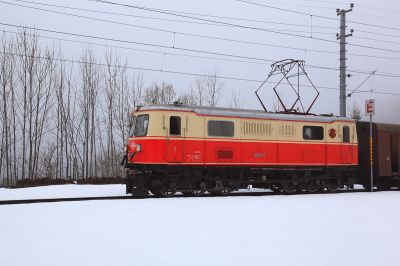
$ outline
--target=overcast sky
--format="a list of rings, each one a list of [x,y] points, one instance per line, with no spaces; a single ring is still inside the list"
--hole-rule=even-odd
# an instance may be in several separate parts
[[[224,79],[224,92],[220,102],[220,106],[228,106],[232,93],[240,95],[244,108],[261,109],[254,92],[269,72],[271,62],[289,58],[305,60],[307,65],[322,67],[318,68],[307,67],[308,74],[320,92],[320,96],[312,111],[316,113],[339,113],[339,71],[334,69],[339,68],[339,43],[334,43],[339,25],[336,14],[336,8],[349,9],[350,2],[339,1],[297,0],[245,0],[273,7],[269,8],[233,0],[173,1],[150,0],[144,1],[110,0],[112,2],[157,9],[170,10],[169,14],[135,8],[81,0],[60,1],[40,0],[24,1],[0,0],[0,23],[22,25],[44,29],[151,44],[153,46],[122,42],[117,42],[45,32],[39,32],[42,37],[53,37],[104,45],[117,46],[121,48],[113,48],[115,52],[128,59],[128,66],[164,71],[128,70],[132,74],[143,73],[146,84],[165,81],[173,83],[179,92],[186,92],[196,77],[188,75],[165,73],[169,71],[199,74],[210,73],[216,70],[219,76],[243,79],[248,81],[228,79]],[[347,43],[375,47],[380,49],[369,49],[357,46],[348,46],[348,73],[352,75],[348,80],[348,91],[355,89],[376,68],[380,74],[399,76],[395,77],[372,76],[359,90],[372,90],[379,92],[400,93],[400,2],[392,0],[364,0],[354,1],[355,9],[347,14],[348,30],[354,29],[354,36],[347,39]],[[376,120],[383,122],[400,122],[400,95],[382,95],[363,92],[354,94],[348,100],[348,106],[355,102],[364,110],[365,99],[375,98],[377,106]],[[58,40],[46,39],[51,44],[60,44],[65,56],[78,58],[83,48],[88,45]],[[56,5],[107,12],[123,13],[124,15],[100,13],[41,5],[36,3]],[[92,20],[85,18],[23,7],[21,5],[106,20],[110,22]],[[271,107],[273,100],[267,92],[272,87],[266,86],[264,96],[267,107]],[[211,23],[215,21],[251,27],[247,28]],[[240,41],[236,42],[201,37],[193,35],[209,36]],[[305,99],[309,99],[312,92],[309,87],[304,87]],[[100,55],[108,48],[93,45]],[[1,29],[15,32],[16,28],[0,25]],[[282,10],[293,10],[304,14],[298,14]],[[290,99],[290,95],[284,92],[284,98]],[[229,54],[230,56],[217,55],[212,53]],[[201,16],[199,14],[217,16],[219,17]],[[109,21],[127,24],[123,26]],[[358,23],[371,24],[376,26],[361,25]],[[10,5],[6,3],[17,4],[21,6]],[[321,18],[317,16],[327,17],[332,19]],[[257,60],[248,58],[266,59]],[[181,55],[197,56],[189,57]],[[318,50],[323,52],[309,51]]]

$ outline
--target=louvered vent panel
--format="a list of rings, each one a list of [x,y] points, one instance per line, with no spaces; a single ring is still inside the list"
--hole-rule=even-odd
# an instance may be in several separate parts
[[[217,158],[220,159],[233,159],[233,151],[231,150],[218,150],[217,153]]]

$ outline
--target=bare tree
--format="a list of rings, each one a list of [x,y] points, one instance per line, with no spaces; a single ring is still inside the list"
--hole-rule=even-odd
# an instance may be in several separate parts
[[[204,76],[206,88],[207,93],[205,98],[207,103],[210,107],[216,107],[219,101],[219,99],[223,91],[223,83],[220,79],[217,74],[217,71],[215,71],[211,74],[206,76]]]
[[[184,105],[191,106],[195,106],[200,105],[197,102],[196,98],[189,92],[190,93],[184,93],[179,96],[177,100],[180,103]]]
[[[176,95],[176,91],[172,84],[163,82],[161,85],[155,83],[151,86],[145,89],[144,94],[144,103],[147,104],[171,104],[175,99]]]
[[[93,50],[89,48],[84,51],[81,57],[80,72],[81,84],[82,88],[80,101],[80,105],[83,123],[83,128],[84,134],[82,146],[83,146],[83,155],[82,174],[84,178],[92,177],[96,176],[96,122],[95,118],[96,114],[98,99],[98,92],[100,87],[101,77],[101,72]]]
[[[106,125],[106,131],[107,147],[104,151],[104,169],[108,177],[113,177],[121,175],[118,166],[124,150],[123,147],[127,138],[127,122],[129,118],[128,116],[132,109],[130,102],[133,102],[133,108],[138,104],[138,97],[137,93],[141,93],[143,85],[143,79],[139,76],[134,80],[132,90],[128,90],[128,83],[126,61],[124,63],[119,56],[115,56],[112,52],[107,52],[105,56],[106,66],[104,72],[106,111],[103,113],[107,114]]]
[[[206,99],[206,84],[205,77],[203,76],[196,78],[196,79],[193,84],[190,85],[190,92],[183,97],[181,98],[186,98],[185,100],[195,105],[201,106],[205,105]]]
[[[39,46],[39,37],[35,31],[31,32],[25,29],[17,35],[15,51],[16,50],[18,62],[16,66],[19,82],[22,87],[20,91],[19,90],[22,109],[21,125],[22,145],[22,179],[27,178],[37,178],[38,159],[42,145],[44,130],[47,125],[51,105],[50,101],[53,89],[54,71],[54,52],[47,48],[42,50]]]
[[[223,91],[223,83],[217,74],[217,70],[212,73],[196,78],[195,82],[190,85],[190,90],[189,94],[184,95],[183,99],[195,105],[202,106],[206,105],[212,107],[216,107],[219,101],[219,99]]]
[[[231,107],[229,108],[242,109],[243,107],[243,100],[241,99],[240,92],[238,93],[237,94],[232,92],[232,93],[229,105]]]
[[[13,131],[15,127],[15,107],[14,102],[15,100],[13,86],[13,77],[14,57],[12,56],[13,42],[7,43],[6,38],[4,33],[1,40],[0,69],[0,83],[1,87],[0,96],[0,101],[2,102],[0,110],[0,117],[2,122],[0,126],[1,130],[1,139],[0,162],[0,178],[5,177],[5,185],[9,187],[12,183],[14,169],[12,160],[13,156],[11,147],[13,142],[15,141]]]
[[[357,121],[361,120],[362,116],[361,115],[361,110],[356,102],[353,102],[353,104],[350,110],[350,117],[356,120]]]

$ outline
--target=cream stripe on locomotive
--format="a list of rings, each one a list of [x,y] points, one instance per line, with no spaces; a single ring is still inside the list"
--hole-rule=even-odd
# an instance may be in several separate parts
[[[347,129],[346,143],[357,144],[357,136],[355,130],[355,121],[341,121],[339,117],[337,121],[327,122],[309,121],[287,121],[272,119],[256,119],[237,117],[227,117],[196,114],[195,112],[179,111],[178,110],[170,111],[149,110],[136,112],[135,115],[145,114],[149,114],[150,120],[148,131],[146,137],[154,137],[167,136],[173,138],[178,136],[169,134],[169,126],[170,117],[180,117],[181,127],[181,135],[178,137],[184,137],[190,139],[203,139],[219,141],[227,140],[234,141],[268,141],[289,142],[324,143],[343,143],[344,139],[343,132]],[[218,136],[217,138],[208,134],[208,125],[214,122],[228,122],[233,123],[233,136]],[[322,139],[304,139],[304,127],[323,127],[323,132]]]

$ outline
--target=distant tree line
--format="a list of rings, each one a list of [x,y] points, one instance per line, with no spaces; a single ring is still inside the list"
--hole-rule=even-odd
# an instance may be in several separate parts
[[[150,104],[168,104],[178,101],[188,105],[217,106],[223,90],[223,84],[216,71],[196,78],[186,93],[178,94],[172,83],[163,82],[145,86],[142,73],[128,75],[127,60],[110,50],[99,56],[92,48],[84,48],[78,59],[65,59],[59,48],[50,47],[41,43],[40,38],[36,31],[23,29],[16,35],[2,35],[0,46],[0,137],[1,144],[0,157],[0,186],[14,186],[18,180],[31,180],[44,178],[53,179],[61,178],[74,180],[101,177],[119,177],[123,175],[123,170],[120,165],[128,135],[128,125],[130,114],[136,106]],[[233,94],[230,105],[237,108],[241,107],[240,96]]]

